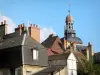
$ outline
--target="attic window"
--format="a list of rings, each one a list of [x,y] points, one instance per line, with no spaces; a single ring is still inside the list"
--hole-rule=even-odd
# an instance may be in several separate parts
[[[33,60],[38,60],[38,51],[39,50],[33,49]]]

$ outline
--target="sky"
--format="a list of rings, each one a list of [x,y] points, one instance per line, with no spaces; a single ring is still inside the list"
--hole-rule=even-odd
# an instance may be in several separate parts
[[[100,31],[100,9],[100,0],[0,0],[0,21],[4,21],[2,20],[6,19],[8,24],[8,31],[9,33],[15,30],[13,29],[18,26],[17,25],[24,23],[25,23],[28,27],[30,23],[35,24],[37,24],[41,29],[41,37],[42,41],[46,39],[47,38],[49,34],[53,33],[61,38],[64,36],[64,31],[65,19],[68,14],[69,4],[71,5],[70,10],[71,10],[71,14],[74,18],[74,28],[76,31],[76,35],[81,38],[84,44],[84,45],[88,45],[88,41],[89,42],[93,45],[95,52],[99,52],[100,50]]]

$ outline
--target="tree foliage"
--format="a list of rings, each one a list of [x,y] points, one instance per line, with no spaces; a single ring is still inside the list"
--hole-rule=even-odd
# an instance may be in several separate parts
[[[80,60],[83,62],[80,64],[78,64],[78,75],[100,75],[100,64],[94,64],[90,61],[88,61],[84,59]]]

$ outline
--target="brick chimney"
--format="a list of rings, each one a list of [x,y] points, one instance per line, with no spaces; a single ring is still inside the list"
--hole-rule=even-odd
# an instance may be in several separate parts
[[[0,37],[2,37],[7,34],[7,28],[8,24],[7,26],[6,21],[5,19],[4,22],[1,22],[0,27]]]
[[[19,34],[20,35],[26,32],[27,32],[27,28],[24,23],[19,25],[17,26],[19,27],[15,28],[15,33]]]
[[[28,26],[29,32],[29,36],[30,36],[36,40],[36,41],[40,43],[40,28],[38,28],[38,25],[34,24],[33,26],[31,23],[29,28]]]

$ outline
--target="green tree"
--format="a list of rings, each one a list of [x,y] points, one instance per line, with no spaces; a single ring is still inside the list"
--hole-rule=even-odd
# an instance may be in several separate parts
[[[100,64],[95,64],[94,63],[93,68],[95,75],[100,75]]]
[[[81,59],[81,63],[78,63],[78,75],[95,75],[94,72],[93,66],[91,62],[86,60],[87,59]]]
[[[78,75],[100,75],[100,64],[95,64],[91,62],[93,61],[88,61],[84,59],[81,59],[81,63],[79,64],[78,65]]]

